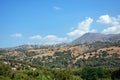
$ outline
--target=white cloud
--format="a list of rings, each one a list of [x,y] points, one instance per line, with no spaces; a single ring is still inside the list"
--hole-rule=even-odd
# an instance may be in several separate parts
[[[101,15],[97,21],[98,22],[103,24],[107,24],[118,25],[119,23],[119,16],[118,18],[112,17],[111,17],[108,15],[102,15],[102,17]]]
[[[72,31],[66,34],[68,35],[65,37],[59,37],[55,35],[49,35],[43,36],[43,37],[39,35],[31,36],[30,39],[37,41],[43,44],[58,44],[59,43],[72,41],[74,39],[81,36],[82,35],[88,32],[96,32],[96,30],[95,29],[91,29],[91,25],[93,21],[93,19],[89,17],[87,18],[85,18],[87,19],[83,21],[78,23],[78,24],[77,28],[73,28],[71,29]],[[116,17],[118,18],[112,17],[111,17],[108,15],[102,15],[102,17],[101,15],[97,21],[98,22],[104,24],[110,25],[112,26],[105,29],[102,29],[104,30],[100,32],[110,34],[115,33],[113,34],[117,33],[120,33],[120,25],[119,20],[120,22],[120,16]]]
[[[14,33],[16,34],[12,34],[11,37],[22,37],[22,34],[20,33]]]
[[[103,29],[102,33],[111,34],[113,34],[120,33],[120,16],[116,17],[112,17],[108,15],[102,15],[102,17],[101,15],[97,21],[98,22],[104,24],[113,25],[108,27],[109,28]]]
[[[61,38],[54,35],[48,35],[44,37],[44,41],[45,39],[46,43],[53,44],[59,43],[63,42],[67,40],[67,38]]]
[[[120,33],[120,25],[116,25],[116,26],[109,27],[103,30],[102,33],[111,34],[115,34]]]
[[[30,39],[35,40],[41,40],[43,38],[39,35],[34,35],[36,36],[31,36]]]
[[[78,23],[78,25],[77,29],[75,29],[72,31],[66,34],[70,37],[75,37],[75,38],[80,36],[88,32],[94,32],[96,30],[90,30],[90,26],[93,21],[93,19],[91,18],[87,18],[86,20]]]
[[[35,41],[39,41],[43,43],[44,44],[55,44],[64,42],[68,39],[66,38],[61,38],[54,35],[49,35],[42,37],[39,35],[34,35],[36,36],[32,36],[28,38]]]
[[[57,10],[61,10],[61,8],[57,6],[54,6],[53,9]]]

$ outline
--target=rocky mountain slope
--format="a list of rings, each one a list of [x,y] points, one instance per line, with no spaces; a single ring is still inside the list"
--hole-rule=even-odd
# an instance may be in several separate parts
[[[82,36],[73,41],[72,43],[91,43],[97,41],[103,41],[101,42],[110,41],[116,41],[120,40],[120,34],[109,34],[95,33],[87,33]]]

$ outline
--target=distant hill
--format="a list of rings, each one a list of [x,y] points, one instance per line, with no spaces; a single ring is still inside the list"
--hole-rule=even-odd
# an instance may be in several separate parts
[[[34,45],[24,45],[12,48],[6,49],[0,49],[0,59],[10,60],[23,61],[21,62],[31,63],[36,65],[49,67],[52,68],[60,68],[58,69],[70,67],[71,68],[77,68],[87,66],[100,66],[110,68],[118,68],[120,65],[120,41],[115,41],[117,42],[96,42],[89,44],[81,44],[69,46],[69,45],[57,47],[53,47],[43,46],[39,48],[38,47],[36,44],[37,48]],[[26,46],[26,48],[24,47]],[[16,66],[15,68],[17,68]],[[19,66],[19,63],[18,64]]]
[[[76,44],[77,43],[90,43],[98,41],[104,42],[107,41],[116,41],[120,40],[120,34],[109,34],[95,33],[87,33],[82,36],[78,38],[71,42],[74,43]]]
[[[30,63],[41,66],[53,68],[60,68],[58,69],[65,68],[69,68],[67,67],[73,68],[77,68],[87,66],[100,66],[110,68],[118,68],[120,65],[120,34],[109,34],[93,33],[87,33],[77,39],[72,42],[76,44],[65,44],[65,43],[53,45],[22,45],[14,47],[8,48],[0,48],[0,59],[21,61],[23,62]],[[16,66],[18,65],[22,65],[18,63]],[[83,44],[86,42],[87,42],[87,44]],[[30,69],[32,68],[31,66]],[[18,67],[14,67],[16,68]]]

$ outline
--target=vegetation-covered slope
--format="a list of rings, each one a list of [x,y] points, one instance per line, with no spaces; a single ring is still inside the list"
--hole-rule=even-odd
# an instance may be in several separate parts
[[[44,48],[37,48],[25,49],[12,49],[14,50],[6,49],[1,49],[0,52],[0,57],[4,59],[11,59],[23,61],[28,62],[42,66],[44,66],[52,68],[77,68],[85,66],[103,66],[109,68],[118,68],[120,65],[120,41],[112,42],[102,42],[98,41],[100,42],[87,43],[71,45],[66,46],[62,47],[52,48],[54,47]]]
[[[11,48],[0,49],[0,80],[119,80],[120,78],[119,73],[120,75],[120,41],[106,41],[108,42],[100,41],[90,43],[64,44],[52,46],[46,46],[28,45]]]

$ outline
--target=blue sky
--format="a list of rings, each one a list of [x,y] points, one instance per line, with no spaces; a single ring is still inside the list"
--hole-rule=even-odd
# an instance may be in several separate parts
[[[18,45],[27,44],[54,44],[64,42],[69,42],[84,34],[88,32],[96,32],[108,34],[113,34],[120,33],[120,0],[0,0],[0,48],[18,46]]]

